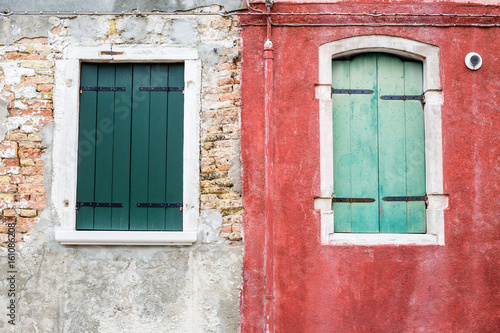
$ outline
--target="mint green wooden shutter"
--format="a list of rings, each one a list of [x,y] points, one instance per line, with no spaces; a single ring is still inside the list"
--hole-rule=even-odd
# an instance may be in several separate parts
[[[388,196],[425,196],[424,131],[424,123],[422,105],[419,100],[381,100],[380,95],[422,95],[422,65],[417,62],[403,62],[399,58],[385,54],[363,54],[349,61],[333,61],[332,68],[333,87],[337,89],[354,89],[373,90],[373,94],[334,94],[332,98],[333,103],[334,183],[334,196],[338,198],[372,198],[374,202],[333,202],[335,225],[335,232],[390,233],[425,233],[425,201],[385,201],[381,199]]]
[[[84,202],[123,204],[123,207],[104,207],[80,206],[77,213],[77,229],[94,230],[182,230],[182,212],[179,207],[159,208],[150,208],[138,207],[138,203],[147,204],[182,203],[183,101],[182,90],[152,89],[142,91],[141,88],[183,87],[183,64],[82,64],[81,86],[100,87],[97,91],[83,89],[80,99],[78,177],[77,202]],[[118,91],[103,91],[102,87],[120,87]]]

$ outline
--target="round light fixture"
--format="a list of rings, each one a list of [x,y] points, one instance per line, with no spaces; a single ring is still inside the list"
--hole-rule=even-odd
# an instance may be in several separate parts
[[[476,70],[480,68],[482,65],[482,60],[481,56],[477,53],[473,52],[471,52],[467,54],[465,58],[465,63],[468,68],[472,70]]]

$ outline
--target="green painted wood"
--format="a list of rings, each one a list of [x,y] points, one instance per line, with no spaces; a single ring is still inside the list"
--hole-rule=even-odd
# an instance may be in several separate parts
[[[332,98],[333,113],[334,177],[334,196],[339,197],[350,197],[375,198],[375,202],[371,204],[361,203],[333,203],[335,232],[346,232],[421,233],[425,232],[425,202],[382,201],[385,196],[425,196],[424,123],[422,105],[421,101],[380,100],[379,95],[418,95],[422,93],[422,64],[418,62],[404,62],[398,58],[387,54],[365,54],[348,61],[332,61],[332,85],[336,88],[363,89],[374,89],[375,95],[346,95],[334,94]]]
[[[131,150],[131,166],[130,189],[130,230],[148,230],[148,209],[137,207],[137,203],[144,203],[148,202],[148,187],[149,155],[149,122],[150,96],[151,92],[143,91],[139,91],[139,86],[150,86],[150,65],[136,64],[133,69],[133,92],[132,115]]]
[[[406,141],[404,101],[379,99],[378,104],[379,178],[380,199],[387,196],[406,196]],[[404,63],[396,57],[384,54],[378,54],[378,89],[379,95],[404,95]],[[380,233],[403,233],[407,232],[406,202],[386,201],[380,200]]]
[[[183,160],[184,112],[183,93],[180,91],[169,91],[168,97],[167,151],[168,151],[166,175],[167,179],[166,198],[167,202],[182,202],[183,196]],[[178,208],[166,208],[166,230],[182,231],[182,211]],[[184,68],[183,64],[169,64],[168,82],[169,86],[184,86]]]
[[[155,91],[150,93],[149,153],[148,194],[149,202],[161,203],[166,202],[166,172],[167,150],[167,116],[168,92]],[[165,209],[161,208],[148,208],[148,230],[165,230],[166,214]],[[151,66],[151,86],[164,87],[168,85],[168,65],[164,64],[155,64]]]
[[[352,197],[351,192],[351,168],[353,156],[351,154],[351,99],[349,94],[334,94],[332,97],[333,117],[332,121],[333,129],[333,151],[334,193],[336,197]],[[335,203],[334,201],[333,206],[335,232],[352,232],[351,219],[351,203]],[[350,61],[333,61],[332,66],[332,86],[339,89],[350,88],[349,81],[349,73]]]
[[[378,212],[378,195],[377,172],[378,168],[377,141],[377,93],[372,94],[352,94],[350,98],[352,102],[351,139],[351,179],[352,197],[361,198],[373,198],[377,201],[371,203],[352,203],[352,232],[371,233],[379,231]],[[350,89],[369,89],[377,91],[377,59],[375,54],[363,54],[350,61]]]
[[[97,91],[85,91],[80,94],[80,100],[78,145],[77,186],[77,201],[86,202],[94,202],[95,169],[95,134],[97,106]],[[77,212],[76,225],[76,229],[81,230],[90,230],[94,228],[94,208],[90,207],[81,207]],[[83,63],[81,67],[81,85],[90,86],[97,86],[97,75],[98,65]]]
[[[423,104],[419,101],[405,101],[406,148],[407,187],[406,196],[424,196],[426,193],[425,180],[425,138]],[[407,202],[407,232],[412,233],[426,233],[425,206],[425,202],[421,201]],[[405,62],[405,94],[410,95],[419,95],[423,93],[422,63],[418,62]]]
[[[131,152],[131,142],[130,137],[131,133],[132,77],[132,64],[116,64],[116,84],[127,89],[123,92],[117,92],[114,99],[115,107],[113,133],[113,169],[112,192],[112,202],[123,202],[123,208],[111,208],[112,213],[111,230],[129,230],[130,192],[130,174]]]
[[[95,174],[95,202],[112,202],[113,155],[113,134],[114,112],[114,100],[115,92],[111,91],[98,91],[97,96],[96,147]],[[111,212],[112,208],[106,207],[96,207],[94,217],[95,218],[94,225],[94,230],[107,230],[111,229]],[[115,86],[115,66],[111,64],[99,64],[98,73],[98,86]]]

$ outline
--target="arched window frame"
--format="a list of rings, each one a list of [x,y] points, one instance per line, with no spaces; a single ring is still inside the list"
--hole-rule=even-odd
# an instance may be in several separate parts
[[[448,196],[443,194],[443,176],[441,106],[443,102],[443,94],[440,83],[439,48],[429,44],[398,37],[378,35],[352,37],[326,43],[319,47],[319,82],[316,88],[316,97],[319,101],[320,141],[320,160],[321,192],[320,197],[315,198],[315,208],[321,210],[321,242],[325,244],[342,245],[346,244],[375,245],[391,244],[402,245],[444,245],[444,210],[448,205]],[[368,52],[382,52],[423,62],[424,115],[425,135],[425,155],[426,187],[428,198],[428,207],[426,211],[426,234],[382,234],[334,233],[334,215],[332,209],[332,198],[334,194],[333,179],[333,167],[332,102],[331,96],[332,74],[332,59],[341,57],[345,57]]]

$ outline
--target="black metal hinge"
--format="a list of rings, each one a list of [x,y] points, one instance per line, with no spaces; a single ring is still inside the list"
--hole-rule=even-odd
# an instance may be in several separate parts
[[[82,207],[108,207],[121,208],[123,207],[123,203],[115,203],[95,202],[80,202],[78,201],[76,206],[77,210]]]
[[[182,209],[183,203],[181,202],[177,202],[179,203],[137,203],[137,207],[140,208],[173,208],[178,207]]]
[[[184,89],[184,87],[156,87],[146,86],[144,87],[139,87],[139,91],[183,91]]]
[[[361,89],[336,89],[332,87],[331,89],[331,93],[334,94],[373,94],[374,92],[373,90]]]
[[[384,95],[380,97],[383,100],[424,100],[424,95]]]
[[[371,198],[333,198],[332,200],[333,202],[346,203],[354,203],[352,202],[359,203],[366,203],[375,202],[375,199]]]
[[[406,201],[404,202],[411,201],[425,201],[429,198],[426,196],[396,196],[392,197],[383,197],[383,200],[386,201]]]
[[[89,86],[81,86],[80,89],[82,91],[126,91],[126,87],[107,87]]]

